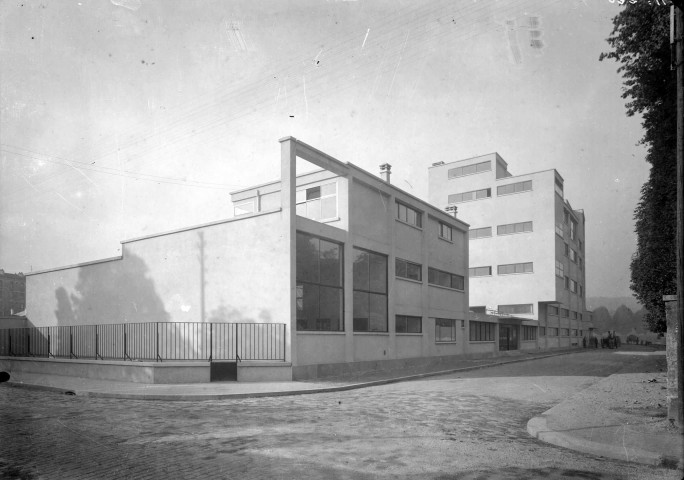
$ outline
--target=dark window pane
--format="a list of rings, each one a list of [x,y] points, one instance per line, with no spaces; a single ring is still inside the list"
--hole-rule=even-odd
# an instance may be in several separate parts
[[[342,330],[342,289],[326,287],[320,286],[320,310],[319,317],[317,321],[316,330],[338,331]]]
[[[369,290],[374,292],[383,293],[387,293],[387,257],[370,253],[370,277]]]
[[[395,259],[395,275],[397,276],[406,278],[407,276],[407,262],[403,260],[399,259]]]
[[[422,318],[418,317],[407,317],[407,333],[421,333],[422,331]]]
[[[320,187],[313,187],[306,190],[306,199],[309,200],[320,198],[321,194]]]
[[[369,318],[370,314],[369,309],[369,293],[355,291],[353,295],[353,307],[354,327],[354,331],[369,331]]]
[[[330,242],[324,240],[320,240],[320,283],[325,285],[338,286],[342,286],[342,273],[341,250],[340,245]]]
[[[369,286],[369,253],[358,249],[354,249],[353,272],[353,288],[359,290],[368,290]]]
[[[319,287],[316,285],[304,284],[298,286],[298,291],[302,290],[302,296],[301,300],[302,308],[297,310],[297,326],[298,330],[312,330],[316,329],[316,320],[319,315]]]
[[[297,280],[315,283],[319,283],[319,239],[301,233],[297,233],[296,242],[297,240],[296,251],[296,276]]]
[[[416,280],[422,280],[422,267],[419,265],[411,263],[408,263],[406,268],[407,270],[406,274],[407,278],[413,279]]]
[[[395,319],[395,332],[398,333],[407,333],[407,317],[403,316],[396,316]]]
[[[370,293],[370,331],[385,332],[387,331],[387,297],[388,296]]]

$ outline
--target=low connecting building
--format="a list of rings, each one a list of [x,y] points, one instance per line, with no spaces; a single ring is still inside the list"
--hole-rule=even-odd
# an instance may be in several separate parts
[[[184,359],[237,361],[238,380],[319,378],[375,370],[438,366],[471,352],[468,340],[468,224],[390,184],[390,165],[383,165],[382,179],[348,163],[343,163],[291,137],[282,139],[281,179],[232,193],[235,217],[226,220],[124,241],[120,257],[27,275],[27,315],[34,327],[70,327],[69,339],[55,340],[57,333],[43,332],[41,343],[28,354],[50,355],[113,360],[133,359],[149,361],[153,370],[168,366],[168,361]],[[209,381],[212,367],[198,361],[191,373],[184,367],[182,381]],[[315,164],[320,170],[296,176],[297,158]],[[172,335],[175,341],[190,343],[191,354],[179,356],[169,344]],[[96,343],[78,353],[73,343],[79,335]],[[227,324],[241,324],[241,339],[233,338],[237,331],[221,328]],[[263,329],[263,325],[281,325],[283,329]],[[173,376],[167,368],[163,377],[169,382]],[[89,326],[90,330],[78,330],[71,326]],[[179,328],[169,332],[169,323]]]
[[[459,216],[469,222],[469,264],[471,317],[480,327],[470,329],[471,339],[497,341],[499,350],[548,348],[580,346],[592,327],[591,314],[585,308],[586,280],[585,216],[582,210],[573,209],[564,195],[564,180],[555,169],[514,176],[508,170],[508,164],[496,153],[448,163],[438,162],[429,169],[429,201],[434,205],[449,205],[457,207]]]

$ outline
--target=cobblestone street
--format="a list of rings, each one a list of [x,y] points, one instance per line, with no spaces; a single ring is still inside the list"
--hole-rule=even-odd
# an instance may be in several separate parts
[[[649,358],[626,358],[601,352],[563,356],[444,376],[337,393],[201,402],[165,402],[92,398],[16,388],[0,388],[0,420],[3,434],[0,451],[0,478],[92,479],[99,478],[387,478],[405,477],[453,479],[497,478],[502,479],[527,478],[638,479],[675,478],[676,471],[593,457],[549,445],[528,436],[525,427],[527,421],[604,375],[625,368],[641,369],[656,368]]]

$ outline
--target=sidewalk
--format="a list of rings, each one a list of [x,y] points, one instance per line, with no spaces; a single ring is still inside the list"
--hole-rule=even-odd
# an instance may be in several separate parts
[[[666,373],[649,373],[617,374],[602,379],[528,422],[527,429],[532,436],[551,444],[595,455],[627,461],[681,469],[684,456],[683,437],[666,417]],[[633,352],[617,352],[627,354],[640,354]],[[652,352],[658,356],[665,352]]]
[[[271,382],[224,382],[181,384],[151,384],[115,381],[20,372],[10,372],[11,378],[5,385],[9,386],[53,391],[81,396],[145,400],[184,401],[213,400],[322,393],[355,389],[462,371],[478,369],[493,366],[585,351],[577,348],[547,352],[516,352],[514,355],[482,359],[464,359],[452,364],[453,368],[440,371],[424,371],[418,370],[406,371],[364,372],[352,377],[331,378],[313,381]]]

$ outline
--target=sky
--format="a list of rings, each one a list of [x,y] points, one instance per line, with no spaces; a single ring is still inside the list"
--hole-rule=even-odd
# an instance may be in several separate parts
[[[636,247],[633,212],[648,174],[640,118],[627,116],[616,62],[598,60],[620,7],[615,0],[366,0],[348,1],[154,0],[0,1],[0,267],[8,272],[32,272],[121,255],[120,241],[232,217],[230,191],[279,179],[280,138],[291,135],[343,161],[377,174],[382,163],[392,164],[392,184],[427,200],[428,166],[498,151],[514,175],[556,168],[564,178],[566,197],[574,208],[586,212],[586,296],[629,296],[629,264]]]

